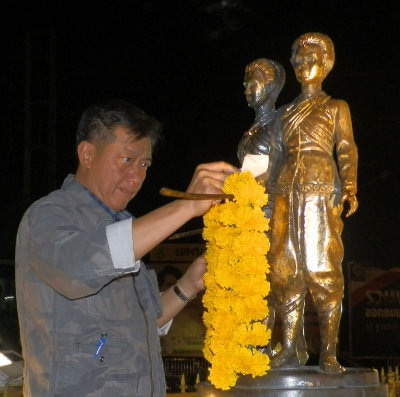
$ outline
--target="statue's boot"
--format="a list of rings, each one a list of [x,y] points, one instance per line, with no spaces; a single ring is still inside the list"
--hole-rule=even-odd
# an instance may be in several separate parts
[[[265,325],[267,329],[271,330],[271,334],[272,333],[275,323],[275,307],[271,305],[269,307],[268,313],[269,311],[268,316],[263,322]],[[267,354],[270,358],[276,355],[275,347],[273,346],[273,342],[271,337],[270,343],[266,346],[261,346],[258,350],[264,354]]]
[[[302,315],[301,318],[301,323],[298,330],[298,334],[296,338],[296,343],[297,355],[299,362],[300,366],[306,365],[307,361],[308,361],[309,357],[307,350],[307,346],[304,331],[304,315]],[[304,309],[302,309],[302,310],[304,314]]]
[[[336,357],[337,351],[336,353],[337,346],[339,327],[341,315],[341,305],[337,305],[333,310],[319,313],[319,324],[321,340],[321,345],[319,363],[321,370],[327,373],[338,373],[346,371],[338,362]]]
[[[304,304],[295,302],[290,309],[286,311],[281,315],[282,323],[283,346],[281,351],[271,359],[271,368],[286,367],[294,368],[302,365],[297,353],[297,338],[299,334],[299,329],[303,323],[303,314]]]

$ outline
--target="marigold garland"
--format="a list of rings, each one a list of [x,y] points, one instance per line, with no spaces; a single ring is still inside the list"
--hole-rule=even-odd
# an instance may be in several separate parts
[[[206,329],[205,343],[203,350],[204,355],[211,365],[208,379],[217,389],[228,390],[236,384],[239,374],[257,376],[265,375],[270,369],[268,355],[262,353],[255,347],[268,345],[271,338],[271,332],[263,321],[268,315],[268,305],[267,298],[270,287],[266,278],[269,268],[266,255],[269,249],[269,241],[266,234],[269,228],[269,221],[264,215],[262,208],[268,201],[268,197],[263,186],[259,184],[249,171],[230,175],[224,183],[223,192],[235,195],[233,200],[223,202],[211,208],[204,216],[204,226],[203,237],[206,242],[207,271],[204,277],[206,289],[203,299],[205,310],[203,318]]]

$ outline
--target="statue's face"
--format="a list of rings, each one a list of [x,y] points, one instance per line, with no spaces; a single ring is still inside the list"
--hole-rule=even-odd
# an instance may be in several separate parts
[[[266,73],[264,70],[262,73],[257,69],[251,72],[245,74],[244,83],[245,88],[244,92],[248,105],[253,108],[262,105],[268,98],[269,94],[271,91],[271,84],[274,80],[274,71],[272,68]]]
[[[324,54],[321,48],[317,45],[308,45],[306,46],[299,46],[294,53],[291,58],[291,62],[295,72],[298,81],[301,83],[311,82],[321,80],[323,79],[324,71]]]

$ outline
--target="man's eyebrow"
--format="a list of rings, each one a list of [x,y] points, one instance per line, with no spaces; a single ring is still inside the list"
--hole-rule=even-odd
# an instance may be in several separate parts
[[[134,149],[132,149],[126,148],[122,150],[122,153],[128,153],[136,157],[140,157],[140,154]],[[148,155],[150,156],[143,158],[146,159],[150,159],[150,160],[152,159],[152,155]]]

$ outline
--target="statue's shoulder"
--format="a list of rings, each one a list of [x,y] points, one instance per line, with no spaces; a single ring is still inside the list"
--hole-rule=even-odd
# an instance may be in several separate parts
[[[346,113],[350,112],[350,110],[348,102],[345,100],[344,99],[330,98],[326,105],[337,112],[342,113],[346,112]]]
[[[331,106],[340,107],[349,107],[349,106],[346,100],[342,99],[334,98],[330,97],[327,103],[331,105]]]
[[[293,102],[290,102],[280,106],[277,110],[276,114],[276,118],[278,118],[280,117],[286,112],[293,107]]]

